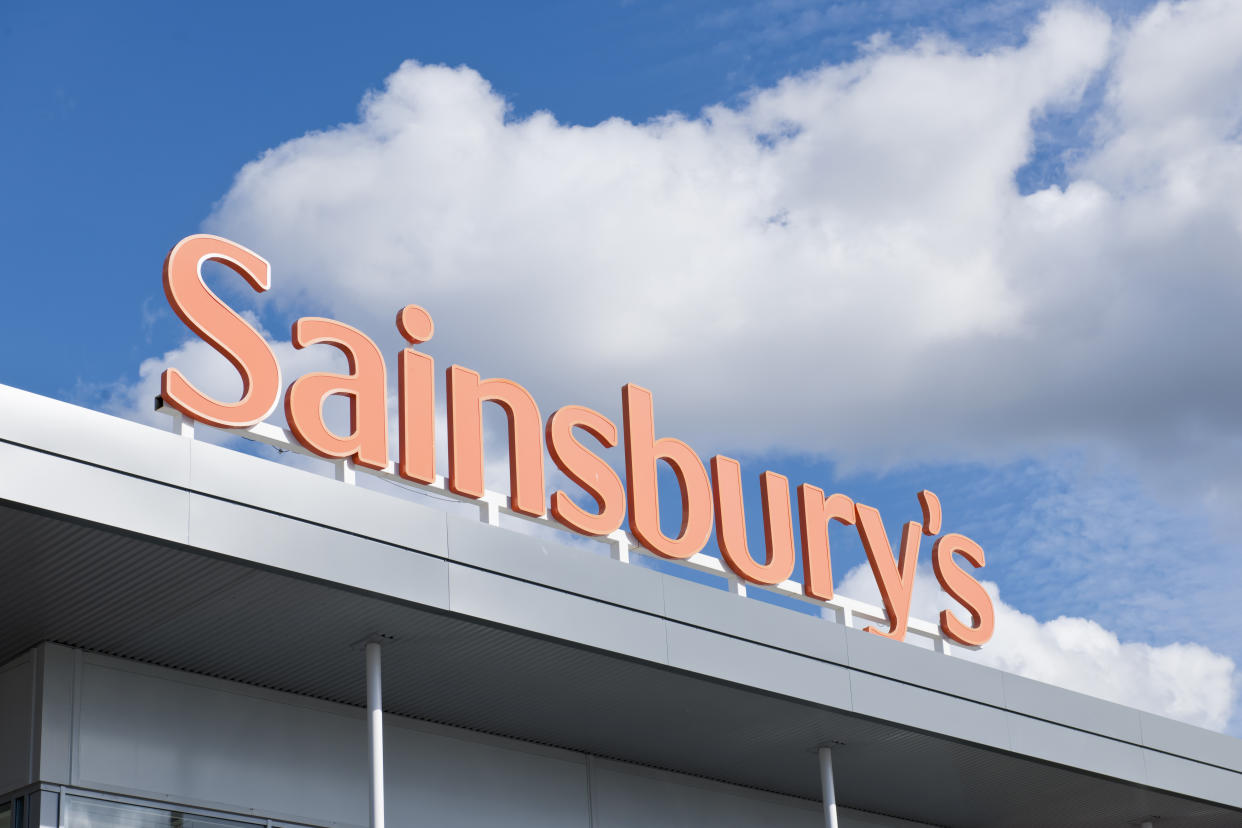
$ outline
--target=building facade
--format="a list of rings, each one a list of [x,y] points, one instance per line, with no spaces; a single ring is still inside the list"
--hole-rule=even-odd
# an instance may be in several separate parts
[[[521,533],[440,504],[358,485],[0,386],[0,553],[7,589],[0,616],[0,827],[367,826],[369,765],[364,646],[377,642],[383,652],[384,794],[388,821],[395,826],[727,826],[824,826],[819,750],[830,750],[841,826],[1242,826],[1242,744],[1236,739],[1001,672],[666,572],[619,561],[565,539]]]

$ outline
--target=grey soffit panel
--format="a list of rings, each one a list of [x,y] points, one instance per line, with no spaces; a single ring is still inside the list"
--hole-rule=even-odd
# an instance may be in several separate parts
[[[354,705],[364,702],[363,654],[351,644],[377,629],[397,636],[384,652],[386,707],[394,713],[660,767],[814,800],[819,795],[814,747],[835,741],[838,793],[844,806],[932,823],[957,826],[1120,826],[1149,813],[1161,814],[1163,827],[1242,825],[1241,812],[938,736],[915,726],[865,717],[559,641],[291,577],[47,515],[0,506],[1,557],[7,577],[24,586],[0,607],[0,660],[47,639],[125,657]]]

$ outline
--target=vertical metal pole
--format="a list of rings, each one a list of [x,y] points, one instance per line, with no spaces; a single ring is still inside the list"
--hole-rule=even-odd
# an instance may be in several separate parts
[[[373,641],[366,644],[367,708],[370,752],[370,828],[384,828],[384,791],[381,674],[381,645]]]
[[[833,776],[831,750],[827,747],[819,747],[818,752],[825,823],[826,828],[838,828],[835,790]]]

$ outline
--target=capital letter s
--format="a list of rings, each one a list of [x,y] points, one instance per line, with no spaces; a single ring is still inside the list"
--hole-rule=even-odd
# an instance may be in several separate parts
[[[261,422],[274,410],[280,398],[281,382],[279,365],[273,352],[258,332],[207,288],[202,279],[201,269],[204,262],[217,261],[241,275],[258,292],[269,290],[271,275],[269,262],[248,249],[221,237],[200,234],[186,237],[171,249],[164,263],[163,278],[165,293],[173,310],[186,325],[232,363],[241,376],[243,391],[241,399],[234,403],[222,402],[206,395],[192,384],[175,368],[167,368],[162,376],[161,394],[165,402],[186,416],[209,425],[226,428],[246,428]]]

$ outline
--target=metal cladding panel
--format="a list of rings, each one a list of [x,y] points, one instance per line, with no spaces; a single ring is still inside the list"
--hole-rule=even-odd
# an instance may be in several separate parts
[[[193,491],[204,495],[361,535],[380,542],[397,545],[429,555],[443,557],[447,555],[446,514],[442,511],[393,497],[375,497],[373,492],[357,486],[346,487],[327,477],[299,473],[280,464],[196,440],[189,441]]]
[[[440,828],[474,828],[492,825],[519,828],[588,828],[591,808],[586,762],[581,755],[526,746],[507,746],[496,740],[464,740],[459,734],[441,735],[424,728],[417,729],[386,726],[386,806],[391,816],[408,815],[405,820],[392,819],[395,824],[431,825]]]
[[[491,622],[567,639],[581,645],[609,650],[622,655],[663,663],[668,655],[663,625],[657,616],[643,614],[561,590],[550,590],[538,585],[474,568],[451,564],[449,568],[450,607],[453,611]]]
[[[366,807],[365,783],[366,747],[357,719],[306,706],[275,704],[254,695],[141,672],[91,659],[80,668],[75,690],[82,702],[76,711],[77,745],[74,786],[146,795],[157,793],[176,802],[190,802],[231,809],[242,808],[281,817],[315,814],[322,821],[359,824]],[[288,807],[293,800],[299,803],[300,811]]]
[[[850,676],[854,712],[926,731],[967,740],[1003,750],[1010,748],[1006,711],[992,707],[982,707],[963,699],[912,685],[894,682],[872,674],[852,672]]]
[[[1060,724],[1069,727],[1110,737],[1136,745],[1143,744],[1140,722],[1140,711],[1008,673],[1001,673],[1004,687],[1004,706],[1014,712]],[[1193,728],[1202,735],[1202,729]]]
[[[946,658],[941,654],[856,629],[844,629],[849,666],[864,672],[909,683],[951,695],[966,698],[996,707],[1005,707],[1005,699],[1002,681],[1003,673],[994,669],[959,659]]]
[[[33,768],[35,780],[61,784],[70,783],[72,774],[74,683],[76,660],[74,652],[61,648],[43,646],[35,650],[37,668],[36,699],[37,728]]]
[[[664,611],[663,578],[657,573],[640,567],[618,566],[608,558],[584,549],[547,541],[538,537],[511,532],[506,533],[507,541],[504,545],[496,544],[497,529],[480,522],[450,515],[448,520],[448,557],[456,563],[588,597],[602,603],[625,606],[655,616]],[[603,552],[603,545],[596,543],[599,552]]]
[[[322,825],[359,825],[366,819],[365,737],[359,709],[113,658],[48,646],[43,650],[67,653],[75,662],[76,786]],[[395,824],[429,824],[444,828],[473,828],[484,825],[578,828],[630,825],[753,828],[772,825],[809,826],[823,824],[819,803],[478,733],[388,716],[385,721],[387,813]],[[845,828],[923,826],[842,808],[841,823]]]
[[[1242,772],[1242,740],[1232,738],[1223,734],[1208,732],[1184,723],[1140,711],[1139,715],[1142,731],[1142,744],[1154,750],[1188,756],[1235,771]]]
[[[1143,754],[1149,776],[1174,781],[1178,788],[1192,796],[1199,797],[1207,801],[1219,803],[1237,808],[1242,808],[1242,786],[1238,782],[1238,774],[1221,768],[1206,765],[1162,752],[1144,749]]]
[[[752,641],[775,648],[800,653],[835,664],[847,664],[848,660],[845,638],[847,630],[844,626],[754,600],[750,600],[723,590],[706,589],[700,584],[675,578],[664,578],[665,616],[671,620]]]
[[[318,824],[364,825],[367,817],[367,752],[362,710],[91,654],[83,656],[77,674],[75,786]],[[396,824],[429,824],[448,828],[498,824],[586,828],[588,811],[586,767],[583,756],[389,717],[385,728],[387,812]]]
[[[190,494],[188,541],[196,547],[215,553],[239,558],[249,563],[297,573],[353,589],[383,593],[394,599],[435,607],[448,605],[448,565],[443,559],[355,534],[198,494]]]
[[[0,441],[0,501],[34,504],[70,518],[99,523],[122,530],[179,543],[186,542],[189,497],[186,491],[106,469]]]
[[[789,828],[823,828],[823,810],[815,803],[788,801],[767,802],[751,797],[730,796],[728,792],[709,784],[689,785],[659,773],[646,772],[642,769],[605,762],[596,762],[592,775],[592,803],[595,816],[592,828],[631,828],[638,825],[647,828],[682,828],[689,825],[714,826],[718,828],[746,828],[757,825],[774,824]],[[844,824],[847,828],[852,824],[847,820]]]
[[[846,711],[851,708],[850,676],[845,668],[815,659],[795,656],[743,640],[719,635],[697,628],[671,623],[667,628],[668,638],[669,662],[671,666],[741,685],[748,684],[771,693],[810,701]],[[744,712],[740,709],[735,718],[743,718]]]
[[[33,739],[34,735],[32,729],[35,720],[34,699],[34,681],[36,673],[33,656],[27,653],[0,667],[0,745],[4,746],[0,753],[0,794],[22,787],[31,782]]]
[[[1011,715],[1007,717],[1008,736],[1011,749],[1020,754],[1050,761],[1069,755],[1076,756],[1076,766],[1085,771],[1115,778],[1143,782],[1147,777],[1142,748],[1136,745],[1114,740],[1094,738],[1084,731],[1031,717]]]
[[[19,445],[36,447],[41,451],[176,487],[187,486],[189,478],[190,443],[176,435],[147,428],[119,418],[68,404],[5,385],[0,384],[0,440]]]

